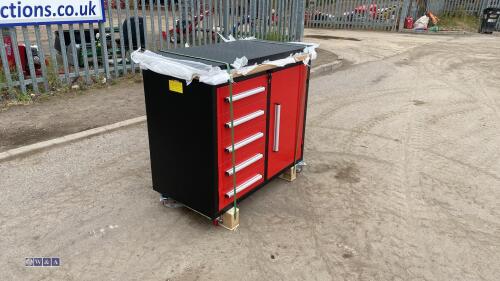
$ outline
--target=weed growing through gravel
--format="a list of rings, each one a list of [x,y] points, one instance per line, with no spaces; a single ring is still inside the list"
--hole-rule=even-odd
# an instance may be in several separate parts
[[[478,16],[468,14],[464,11],[459,11],[452,14],[444,15],[439,17],[441,21],[437,22],[441,29],[454,30],[460,30],[472,32],[477,32],[479,28],[480,20]]]

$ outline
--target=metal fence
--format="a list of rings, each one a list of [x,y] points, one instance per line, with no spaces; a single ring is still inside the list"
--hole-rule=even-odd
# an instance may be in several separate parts
[[[305,23],[306,27],[315,28],[355,29],[388,30],[396,30],[403,1],[397,0],[381,0],[377,1],[371,0],[310,0],[307,4],[305,18]]]
[[[303,37],[305,0],[120,0],[106,0],[106,21],[98,24],[74,24],[13,27],[1,30],[0,45],[1,66],[0,71],[0,100],[6,97],[14,98],[16,93],[30,93],[36,95],[65,85],[101,83],[128,74],[139,72],[139,68],[130,58],[130,52],[140,47],[152,50],[158,50],[217,43],[222,40],[218,35],[241,37],[251,37],[280,41],[292,41],[299,40]]]
[[[438,16],[447,16],[458,17],[467,15],[470,16],[478,17],[482,15],[482,11],[486,8],[493,7],[500,8],[500,0],[445,0],[429,1],[425,2],[420,0],[410,0],[408,10],[404,10],[408,13],[404,16],[410,16],[415,19],[423,15],[427,10]],[[500,21],[497,25],[497,30],[500,30]]]
[[[429,1],[427,5],[428,9],[434,13],[438,15],[451,14],[466,14],[470,15],[479,16],[485,8],[490,7],[500,7],[500,0],[441,0],[437,1]]]
[[[394,31],[403,29],[403,23],[406,16],[411,16],[415,18],[421,16],[427,11],[431,11],[438,16],[443,15],[468,15],[479,16],[486,7],[500,7],[500,0],[389,0],[308,0],[306,5],[305,18],[305,26],[309,28],[361,29]],[[496,28],[500,28],[500,23]]]

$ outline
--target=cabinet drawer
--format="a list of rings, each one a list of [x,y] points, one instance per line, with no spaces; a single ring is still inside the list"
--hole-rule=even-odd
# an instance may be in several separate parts
[[[256,99],[255,99],[251,102],[245,102],[234,106],[233,111],[234,115],[234,119],[236,119],[250,113],[254,112],[258,110],[265,110],[267,106],[267,97],[263,96]],[[222,114],[221,115],[223,119],[229,121],[230,119],[230,113],[229,109]]]
[[[253,174],[250,173],[243,176],[238,179],[238,183],[236,189],[236,197],[239,198],[252,190],[259,185],[263,183],[264,179],[263,173],[255,173]],[[220,210],[234,202],[234,189],[232,185],[228,188],[227,188],[219,193],[219,210]],[[263,172],[264,168],[262,166],[262,172]]]
[[[234,108],[247,104],[254,103],[267,97],[267,75],[261,76],[238,82],[233,83],[233,102]],[[219,114],[224,114],[229,113],[229,98],[230,94],[229,90],[229,86],[225,86],[218,89],[217,96],[217,102],[221,110]]]
[[[237,172],[236,175],[237,186],[243,183],[247,179],[257,174],[264,175],[264,158],[262,158],[242,169]],[[227,192],[233,189],[233,178],[232,174],[228,174],[227,171],[232,169],[230,164],[228,164],[223,167],[223,169],[219,169],[219,193],[225,194]]]
[[[234,127],[235,143],[257,132],[265,132],[266,128],[266,115],[264,111],[264,114],[256,117],[246,122],[240,124]],[[225,145],[223,148],[226,148],[227,145],[231,143],[231,128],[226,126],[229,120],[230,119],[223,119],[223,121],[219,123],[219,129],[221,132],[221,137],[222,141],[221,143]],[[256,112],[258,111],[254,111],[249,114]],[[236,120],[239,118],[235,118],[235,122]]]
[[[236,111],[243,106],[250,104],[260,103],[265,105],[267,98],[267,87],[261,86],[242,92],[239,94],[233,94],[233,110]],[[222,99],[219,103],[222,108],[222,114],[225,115],[230,113],[229,94],[223,93],[218,98]]]
[[[260,117],[265,116],[266,112],[266,108],[263,106],[255,106],[251,105],[253,106],[249,106],[234,114],[234,119],[232,123],[229,115],[225,115],[222,119],[223,121],[223,125],[227,128],[231,128],[231,126],[237,127],[245,123],[252,122],[256,123],[254,122]]]
[[[258,153],[265,154],[265,137],[264,130],[254,132],[250,134],[244,138],[240,139],[241,140],[236,139],[235,144],[235,152],[236,164]],[[222,156],[221,167],[225,167],[232,164],[232,147],[230,141],[226,141],[221,154]]]
[[[237,185],[240,185],[246,179],[256,174],[259,174],[264,175],[264,165],[262,161],[260,164],[256,164],[248,169],[249,170],[244,170],[238,173],[237,174]],[[223,183],[221,191],[225,193],[233,189],[233,181],[232,176],[228,176],[224,173]]]
[[[250,166],[243,170],[237,173],[237,186],[241,185],[243,183],[249,178],[257,174],[265,175],[264,174],[264,165],[263,161],[254,164],[254,165]],[[222,180],[222,187],[219,192],[225,193],[230,191],[233,190],[233,178],[224,172],[224,176]]]
[[[255,154],[242,160],[243,161],[236,162],[235,168],[233,169],[231,164],[228,164],[222,171],[228,176],[232,176],[234,172],[235,173],[240,173],[243,171],[250,170],[260,164],[263,163],[264,156],[265,155],[261,153],[257,153]]]

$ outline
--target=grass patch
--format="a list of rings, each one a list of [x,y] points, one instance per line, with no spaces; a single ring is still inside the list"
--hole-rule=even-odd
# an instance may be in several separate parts
[[[0,69],[0,83],[6,83],[6,76],[3,70],[3,69],[4,68]],[[0,65],[1,67],[1,63]]]
[[[270,32],[266,34],[264,39],[270,41],[284,41],[282,40],[284,36],[277,32]]]
[[[15,86],[11,91],[7,83],[7,76],[2,67],[0,71],[0,84],[2,84],[2,86],[0,89],[0,100],[4,99],[5,100],[15,98],[17,95],[17,90]],[[17,77],[17,71],[11,68],[10,73],[11,80],[13,80]]]
[[[48,82],[49,86],[49,91],[52,91],[57,89],[61,87],[62,85],[62,83],[59,77],[57,70],[53,67],[47,67],[48,72],[47,75]]]
[[[102,74],[97,77],[91,75],[90,84],[87,84],[84,77],[73,78],[69,85],[65,80],[61,81],[61,80],[55,71],[48,68],[49,92],[42,92],[38,95],[34,95],[31,85],[27,85],[27,92],[23,94],[18,86],[15,86],[12,91],[5,87],[0,89],[0,111],[12,106],[25,105],[31,104],[35,102],[43,102],[51,100],[49,99],[67,96],[76,96],[86,94],[93,90],[108,88],[121,83],[137,83],[142,82],[142,77],[141,73],[128,73],[125,75],[118,78],[106,79],[104,74]]]
[[[437,24],[441,30],[458,30],[472,32],[477,32],[479,28],[480,24],[480,20],[478,16],[468,15],[462,12],[457,12],[457,13],[446,15],[440,16],[440,20]]]
[[[16,91],[16,100],[22,104],[28,104],[32,102],[32,98],[34,95],[30,93],[30,91],[26,92],[28,93],[23,93],[20,91]]]
[[[5,72],[4,74],[3,69],[1,69],[0,72],[0,84],[4,84],[0,90],[0,100],[2,100],[8,97],[8,89],[6,83],[5,85],[6,81]]]

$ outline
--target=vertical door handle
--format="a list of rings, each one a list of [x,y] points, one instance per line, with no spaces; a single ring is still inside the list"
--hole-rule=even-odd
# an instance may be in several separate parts
[[[281,105],[279,104],[275,104],[275,117],[274,136],[273,152],[277,152],[279,151],[280,133],[280,121],[281,109]]]

